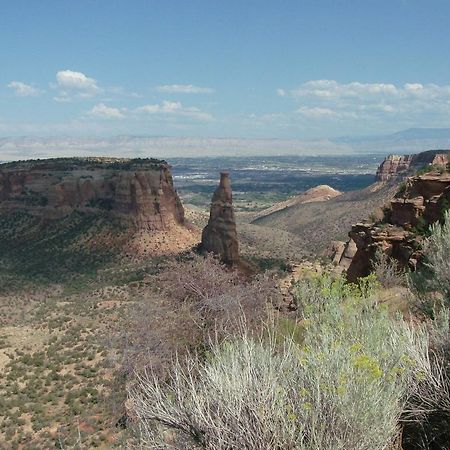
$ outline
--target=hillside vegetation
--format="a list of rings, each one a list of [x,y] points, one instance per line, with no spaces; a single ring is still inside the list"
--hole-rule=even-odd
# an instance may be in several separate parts
[[[324,202],[314,202],[293,205],[254,220],[252,224],[292,233],[299,237],[302,243],[301,248],[318,253],[326,248],[331,240],[346,240],[348,232],[353,224],[363,220],[380,210],[387,201],[393,196],[397,189],[395,185],[378,183],[358,191],[348,192]]]

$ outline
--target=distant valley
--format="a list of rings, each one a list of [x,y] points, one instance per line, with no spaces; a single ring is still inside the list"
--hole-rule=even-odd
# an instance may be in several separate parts
[[[226,170],[230,172],[233,188],[234,209],[239,212],[249,212],[260,211],[316,186],[325,184],[344,192],[365,188],[373,182],[375,173],[384,156],[375,154],[365,155],[328,156],[321,157],[301,156],[239,157],[181,158],[170,158],[175,185],[184,203],[196,206],[204,210],[208,210],[210,198],[217,180],[217,175],[220,170]]]

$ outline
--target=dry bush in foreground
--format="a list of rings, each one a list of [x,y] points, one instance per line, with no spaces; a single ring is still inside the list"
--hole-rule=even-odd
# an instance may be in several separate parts
[[[236,333],[244,327],[248,332],[257,331],[265,320],[268,312],[268,303],[281,301],[281,295],[274,281],[269,277],[263,275],[251,280],[244,279],[235,271],[230,271],[212,256],[189,255],[185,260],[171,262],[163,271],[151,280],[155,289],[145,295],[133,308],[124,327],[127,331],[122,344],[124,359],[122,368],[129,378],[135,372],[150,367],[154,372],[163,373],[173,360],[174,354],[183,355],[186,351],[202,353],[207,350],[212,340],[221,340]]]
[[[446,308],[437,313],[430,331],[430,371],[419,380],[418,388],[409,398],[401,419],[403,426],[403,440],[402,444],[404,450],[450,450],[450,347],[449,312]]]
[[[269,305],[279,304],[282,300],[279,288],[274,281],[267,275],[261,275],[252,279],[246,279],[236,271],[227,269],[223,264],[210,254],[205,257],[192,254],[188,260],[172,262],[158,278],[158,284],[161,288],[161,293],[175,303],[189,305],[197,323],[207,334],[212,332],[222,337],[235,334],[240,329],[243,320],[248,330],[258,329],[267,314]]]
[[[446,211],[444,218],[444,224],[438,222],[430,227],[431,234],[425,243],[424,254],[426,267],[432,272],[431,287],[442,293],[450,305],[450,212]]]
[[[389,288],[401,286],[405,286],[407,282],[405,271],[399,267],[398,262],[384,253],[378,250],[372,263],[372,269],[375,274],[377,278],[384,288]]]

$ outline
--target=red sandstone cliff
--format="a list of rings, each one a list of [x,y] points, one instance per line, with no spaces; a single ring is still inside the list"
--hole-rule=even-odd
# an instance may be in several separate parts
[[[376,181],[383,181],[398,180],[412,174],[415,171],[423,167],[428,165],[445,167],[449,161],[450,150],[429,150],[431,151],[422,152],[417,154],[400,156],[396,155],[388,155],[379,167],[376,173]]]
[[[149,159],[66,158],[52,159],[0,164],[0,213],[25,211],[46,221],[63,217],[76,210],[88,213],[102,212],[128,226],[151,230],[163,230],[174,224],[184,224],[184,211],[177,193],[174,187],[169,165],[164,161]]]

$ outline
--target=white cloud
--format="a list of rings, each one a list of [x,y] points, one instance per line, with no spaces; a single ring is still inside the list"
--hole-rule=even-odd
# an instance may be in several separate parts
[[[138,112],[144,112],[152,114],[159,113],[171,113],[182,110],[182,106],[180,102],[163,101],[161,104],[157,104],[145,105],[140,107],[135,110]]]
[[[450,115],[450,85],[425,84],[414,82],[396,85],[391,83],[364,83],[356,81],[348,83],[341,83],[335,80],[310,80],[291,90],[278,89],[278,95],[284,95],[301,104],[294,112],[305,118],[312,119],[334,120],[339,119],[357,119],[373,125],[376,120],[377,126],[381,124],[392,125],[393,119],[400,124],[399,128],[405,126],[422,126],[430,121],[433,114],[433,121],[441,123],[444,117]]]
[[[98,88],[96,80],[88,77],[83,73],[69,70],[58,71],[56,75],[58,86],[65,88],[70,88],[84,90],[98,90]]]
[[[291,95],[294,97],[307,97],[330,98],[339,98],[352,97],[359,98],[367,96],[395,95],[399,92],[396,86],[392,84],[378,83],[367,83],[353,82],[346,84],[342,84],[334,80],[313,80],[303,84],[298,88],[291,91]]]
[[[423,85],[420,83],[407,83],[403,86],[406,91],[413,92],[418,92],[423,90]]]
[[[174,84],[170,85],[161,85],[154,88],[159,92],[172,94],[176,93],[177,94],[210,94],[215,92],[215,90],[211,88],[205,87],[201,87],[190,84],[185,85],[179,84]]]
[[[109,107],[102,103],[100,103],[96,105],[90,110],[88,114],[92,116],[100,118],[113,119],[120,119],[125,117],[123,113],[117,108],[111,107]]]
[[[340,110],[336,110],[328,108],[320,107],[312,107],[302,106],[295,111],[296,113],[301,115],[307,118],[314,119],[356,119],[360,116],[356,112]]]
[[[68,94],[64,93],[63,93],[59,96],[58,96],[53,97],[53,100],[57,101],[55,102],[66,103],[72,101]]]
[[[50,86],[59,90],[58,95],[54,97],[54,101],[65,102],[71,101],[73,97],[84,98],[90,98],[102,92],[95,79],[86,76],[84,73],[70,70],[57,71],[56,77],[57,83]]]
[[[212,120],[212,115],[208,113],[202,111],[198,108],[194,107],[184,107],[180,102],[170,101],[165,100],[159,104],[151,104],[142,106],[135,109],[135,113],[140,113],[155,114],[173,116],[180,116],[189,118],[201,121],[208,121]]]
[[[284,89],[278,88],[276,91],[277,95],[281,97],[283,97],[287,95],[286,91]]]
[[[18,81],[13,81],[6,86],[14,90],[16,95],[22,97],[37,96],[41,94],[40,90],[32,86],[22,82]]]
[[[337,117],[339,114],[335,111],[332,110],[328,108],[314,107],[307,107],[303,106],[296,110],[296,112],[304,116],[312,118],[333,117]]]

